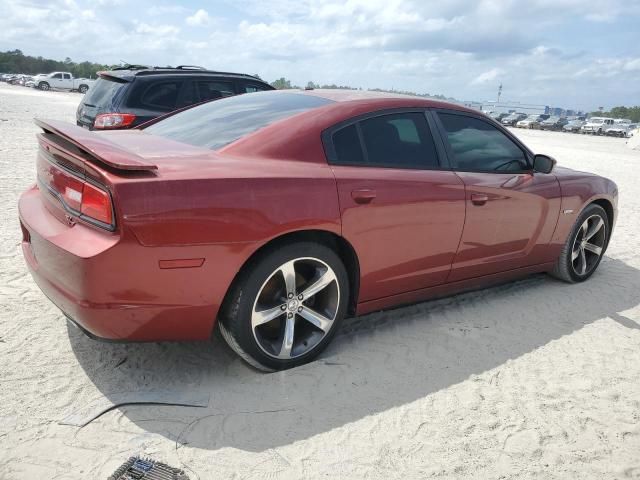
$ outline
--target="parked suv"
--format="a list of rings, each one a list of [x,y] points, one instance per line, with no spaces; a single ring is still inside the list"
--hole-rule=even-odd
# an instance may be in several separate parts
[[[128,66],[98,73],[98,79],[80,103],[76,113],[77,124],[88,129],[118,129],[131,128],[174,110],[205,101],[240,94],[274,89],[273,87],[256,77],[245,74],[209,71],[199,67],[183,66],[163,68],[127,65]]]
[[[581,133],[586,134],[590,134],[599,135],[603,134],[606,129],[614,125],[614,119],[606,117],[592,117],[588,119],[586,124],[581,127]]]

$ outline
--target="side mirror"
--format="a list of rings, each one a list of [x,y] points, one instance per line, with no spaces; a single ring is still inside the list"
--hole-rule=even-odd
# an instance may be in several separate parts
[[[557,163],[555,159],[549,156],[541,154],[535,154],[533,162],[533,167],[534,171],[547,174],[551,172],[556,164]]]

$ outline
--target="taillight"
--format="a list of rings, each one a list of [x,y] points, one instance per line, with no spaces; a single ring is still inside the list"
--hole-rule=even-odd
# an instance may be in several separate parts
[[[84,180],[76,176],[70,171],[52,163],[46,162],[43,168],[39,168],[38,178],[63,204],[66,209],[86,220],[99,222],[98,224],[111,230],[114,226],[113,209],[111,197],[108,191]]]
[[[83,188],[81,199],[81,206],[80,210],[82,214],[106,224],[111,225],[113,221],[111,199],[109,193],[90,184],[85,182]]]
[[[108,113],[97,115],[94,121],[93,129],[108,129],[128,127],[135,121],[136,115],[132,114]]]

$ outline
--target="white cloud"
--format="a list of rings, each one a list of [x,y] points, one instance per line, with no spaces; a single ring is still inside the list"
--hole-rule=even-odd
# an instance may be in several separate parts
[[[193,26],[201,26],[206,25],[210,22],[210,18],[208,12],[202,9],[199,9],[192,15],[186,18],[186,24]]]
[[[156,36],[167,36],[176,35],[181,30],[177,27],[172,25],[163,24],[157,25],[152,25],[142,22],[136,24],[135,33]]]
[[[471,81],[471,85],[477,85],[491,82],[497,79],[500,75],[505,74],[503,70],[499,68],[493,68],[489,70],[484,72],[483,72],[477,77]]]
[[[640,18],[640,1],[610,0],[605,3],[580,0],[453,0],[427,3],[423,0],[255,0],[220,0],[213,17],[204,2],[190,10],[179,2],[144,0],[49,0],[0,0],[0,43],[6,49],[20,48],[27,54],[115,63],[123,58],[135,64],[197,64],[216,69],[257,73],[270,80],[284,76],[301,86],[310,81],[365,87],[393,88],[479,100],[495,97],[496,84],[504,83],[503,98],[572,107],[629,103],[640,99],[640,82],[636,82],[640,65],[640,53],[634,28]]]

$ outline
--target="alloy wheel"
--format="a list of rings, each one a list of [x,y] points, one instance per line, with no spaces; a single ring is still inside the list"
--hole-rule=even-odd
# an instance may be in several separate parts
[[[577,275],[583,276],[589,274],[597,265],[599,260],[603,253],[606,239],[606,225],[604,219],[599,215],[592,215],[585,220],[576,234],[572,248],[571,259],[572,268]]]
[[[291,359],[302,356],[315,348],[330,331],[336,319],[340,302],[340,287],[335,273],[328,264],[316,258],[304,257],[288,261],[272,272],[260,289],[253,306],[251,318],[251,327],[255,340],[262,351],[271,357],[279,359]]]

